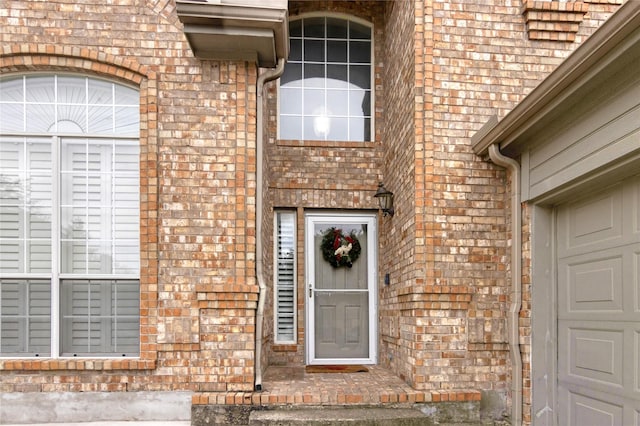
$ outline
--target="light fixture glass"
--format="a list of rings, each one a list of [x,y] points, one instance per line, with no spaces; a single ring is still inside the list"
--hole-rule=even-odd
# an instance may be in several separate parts
[[[374,197],[378,199],[380,208],[383,212],[383,216],[394,216],[393,200],[394,194],[390,191],[385,188],[382,182],[378,183],[378,188],[374,196]]]

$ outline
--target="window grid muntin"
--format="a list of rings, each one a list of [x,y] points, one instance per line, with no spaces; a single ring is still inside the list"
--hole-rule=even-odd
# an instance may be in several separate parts
[[[58,212],[60,205],[60,173],[59,168],[60,160],[59,141],[61,137],[102,139],[123,140],[130,140],[134,138],[138,148],[138,158],[139,160],[139,142],[138,138],[139,128],[139,107],[132,102],[123,104],[131,109],[135,108],[135,114],[127,114],[133,117],[133,125],[129,125],[131,132],[122,132],[122,128],[112,127],[113,132],[106,134],[79,134],[62,132],[56,135],[49,132],[28,132],[3,129],[1,122],[3,105],[12,104],[6,99],[2,99],[0,94],[0,143],[7,138],[49,137],[52,141],[52,160],[51,175],[58,178],[52,180],[52,199],[56,200],[56,208],[51,208],[51,235],[52,239],[51,268],[51,274],[35,273],[5,272],[0,268],[0,279],[18,279],[22,280],[47,279],[51,281],[51,358],[60,358],[60,348],[60,281],[69,278],[79,279],[78,275],[60,273],[58,266],[60,264],[59,249],[53,249],[60,246],[60,220]],[[135,99],[138,103],[139,96],[138,92],[126,86],[104,80],[82,76],[86,90],[90,82],[100,81],[111,85],[112,98],[117,91],[122,91],[123,96],[131,101]],[[85,275],[86,279],[135,280],[139,284],[139,258],[136,273]],[[20,77],[23,88],[22,102],[26,105],[26,79],[32,75],[25,75]],[[138,177],[137,184],[138,208],[138,230],[139,228],[139,198],[140,194],[139,163],[138,159]],[[115,354],[95,354],[91,357],[104,356],[110,357]],[[0,348],[0,357],[15,356],[17,354],[3,354]],[[24,353],[19,356],[36,356],[40,355]],[[22,118],[26,121],[26,108],[24,108]],[[57,84],[54,92],[57,101]],[[0,85],[8,78],[0,79]],[[58,75],[54,75],[54,79],[57,83]],[[138,253],[140,248],[138,231]],[[138,356],[139,348],[133,356]],[[112,109],[119,105],[114,103]],[[131,92],[136,92],[134,97]],[[54,108],[57,114],[58,108]],[[25,129],[25,123],[21,130]],[[137,302],[139,309],[139,298]]]
[[[0,83],[21,80],[21,99],[9,98],[0,94],[0,134],[15,133],[42,134],[62,134],[67,133],[89,135],[87,134],[139,137],[139,102],[132,102],[138,99],[137,90],[133,88],[109,81],[87,76],[80,76],[72,74],[52,74],[35,73],[16,76],[10,75],[0,78]],[[59,84],[60,79],[83,81],[84,101],[60,101]],[[110,129],[93,130],[91,124],[91,110],[110,109]],[[91,88],[101,84],[110,84],[111,99],[110,103],[95,101],[91,103],[92,97]],[[82,120],[68,120],[69,116],[61,114],[64,108],[73,108],[83,111]],[[12,107],[22,106],[21,123],[20,128],[13,126],[11,118]],[[36,130],[29,127],[28,118],[40,119],[42,115],[48,115],[51,119],[46,123],[41,123]],[[60,129],[60,123],[73,122],[77,127],[73,129]],[[53,88],[39,83],[51,78]],[[47,96],[45,100],[40,99],[33,93],[39,89],[42,96]],[[33,110],[50,111],[46,114],[28,113]],[[2,117],[9,116],[9,120]],[[132,93],[136,93],[135,99]],[[118,116],[123,116],[118,120]]]
[[[280,106],[279,119],[280,139],[309,139],[371,141],[373,136],[373,85],[373,46],[372,29],[369,25],[350,17],[316,16],[311,15],[292,20],[290,28],[291,54],[280,83],[280,91],[279,102]],[[288,107],[287,103],[292,99],[286,94],[296,89],[301,90],[300,98],[293,103],[302,107],[297,110],[305,109],[306,103],[306,98],[311,94],[306,92],[316,90],[322,92],[323,100],[322,108],[326,111],[328,104],[328,90],[337,88],[329,86],[328,66],[342,65],[346,67],[347,80],[343,82],[347,87],[339,89],[346,93],[347,104],[351,104],[349,100],[353,93],[363,92],[362,100],[368,107],[366,113],[357,114],[350,111],[346,114],[338,114],[332,113],[328,118],[334,121],[344,121],[346,125],[346,137],[333,137],[330,124],[326,117],[319,113],[311,114],[304,112],[300,114],[291,113],[296,107]],[[347,62],[328,62],[326,54],[328,42],[344,41],[347,45]],[[322,41],[324,48],[324,61],[305,61],[305,41]],[[350,87],[352,66],[362,66],[367,64],[367,89]],[[369,47],[368,51],[369,62],[351,62],[350,53],[353,43],[367,43]],[[343,22],[347,27],[347,36],[343,38],[331,37],[326,33],[327,22]],[[322,36],[316,35],[309,37],[305,31],[305,21],[323,20],[325,31]],[[305,69],[317,65],[322,65],[323,75],[322,82],[315,82],[307,80]],[[305,123],[318,124],[318,128],[329,127],[322,137],[318,137],[317,133],[308,138],[305,129]],[[365,29],[368,38],[353,38],[352,26]],[[299,67],[300,80],[291,79],[289,74],[291,69]],[[362,135],[356,134],[356,129],[362,129]],[[297,130],[289,131],[289,127],[297,127]],[[295,56],[299,50],[300,58]]]

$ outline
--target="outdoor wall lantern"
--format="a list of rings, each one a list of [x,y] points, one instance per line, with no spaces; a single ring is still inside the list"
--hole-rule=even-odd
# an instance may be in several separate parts
[[[394,214],[393,201],[394,194],[390,191],[385,188],[382,182],[378,183],[378,188],[374,196],[374,197],[378,199],[380,208],[383,212],[383,216],[389,216],[393,217]]]

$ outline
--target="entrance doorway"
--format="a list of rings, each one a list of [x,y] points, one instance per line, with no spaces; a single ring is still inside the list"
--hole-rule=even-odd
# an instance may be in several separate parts
[[[305,219],[305,242],[306,254],[305,299],[307,331],[306,336],[306,356],[308,364],[375,364],[377,360],[377,331],[375,318],[377,317],[376,276],[377,267],[376,260],[376,216],[372,214],[331,214],[309,213]]]

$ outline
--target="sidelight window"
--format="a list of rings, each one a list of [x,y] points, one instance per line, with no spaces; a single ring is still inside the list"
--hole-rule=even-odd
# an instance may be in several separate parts
[[[296,290],[295,245],[295,212],[276,212],[275,227],[275,289],[274,293],[275,299],[275,343],[296,343]]]

